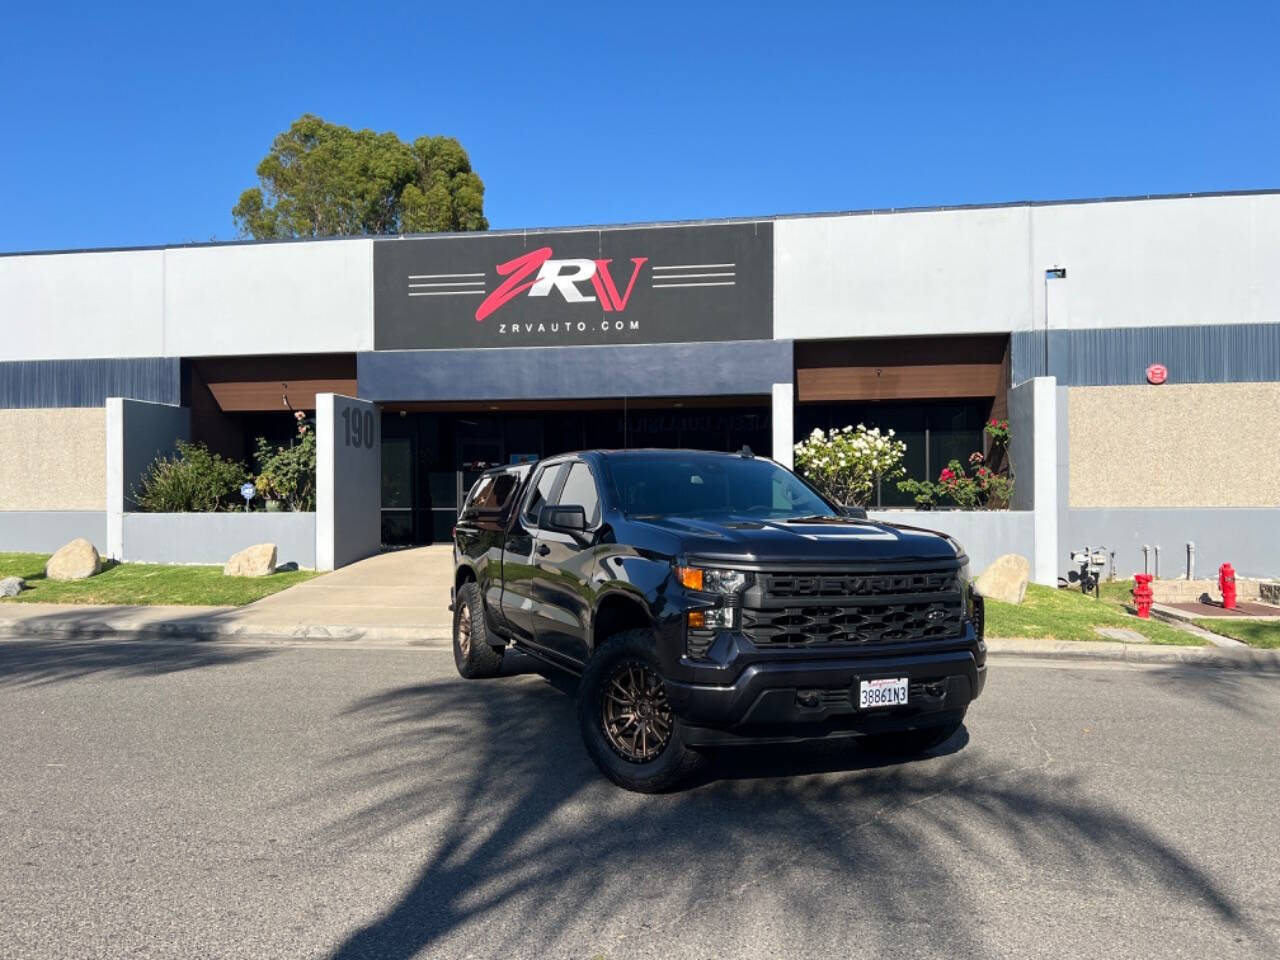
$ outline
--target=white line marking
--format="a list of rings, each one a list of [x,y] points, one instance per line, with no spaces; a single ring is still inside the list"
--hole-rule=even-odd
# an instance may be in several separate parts
[[[654,277],[654,281],[665,281],[684,280],[697,278],[718,277],[733,277],[737,274],[733,271],[725,272],[698,273],[684,274],[670,274]]]
[[[487,292],[483,290],[451,290],[449,291],[431,291],[409,292],[408,296],[412,297],[444,295],[483,295]]]
[[[407,284],[411,288],[429,288],[452,287],[485,286],[485,281],[481,280],[479,281],[455,281],[445,282],[411,283]]]
[[[656,265],[652,266],[653,271],[654,270],[706,269],[719,268],[730,268],[735,267],[735,263],[717,263],[715,264],[698,264],[676,265]]]
[[[721,281],[717,282],[672,283],[656,283],[651,286],[655,289],[682,287],[705,287],[728,286],[736,285],[734,281]]]
[[[485,273],[458,273],[456,274],[415,275],[409,275],[408,280],[414,280],[447,279],[460,278],[485,277]]]

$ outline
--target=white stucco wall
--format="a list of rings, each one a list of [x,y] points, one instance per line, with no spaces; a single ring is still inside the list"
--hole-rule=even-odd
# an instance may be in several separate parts
[[[1066,266],[1068,277],[1051,284],[1050,325],[1069,329],[1194,324],[1275,323],[1280,308],[1280,194],[1225,196],[784,218],[775,221],[774,336],[784,339],[848,338],[1040,330],[1045,322],[1043,274],[1048,266]],[[5,337],[5,360],[339,352],[373,349],[372,239],[326,241],[186,247],[153,250],[0,257],[0,319]]]
[[[372,240],[353,240],[172,249],[166,251],[164,312],[166,352],[173,356],[196,356],[314,352],[349,352],[373,349]]]
[[[1277,322],[1280,311],[1280,194],[1259,194],[781,219],[775,225],[775,337],[795,339],[998,332],[1044,327],[1045,268],[1065,266],[1068,277],[1051,282],[1049,324],[1056,329]]]
[[[775,338],[843,338],[1010,331],[1030,312],[1031,285],[1028,279],[1028,207],[784,219],[775,223]]]
[[[1040,206],[1032,209],[1031,262],[1038,269],[1060,264],[1068,269],[1066,279],[1052,281],[1051,327],[1074,329],[1277,322],[1280,311],[1280,195],[1252,195]],[[1043,284],[1035,285],[1036,315],[1043,318]]]
[[[314,352],[351,352],[373,348],[372,240],[357,240],[212,246],[139,251],[0,257],[0,318],[5,338],[4,360],[23,360],[226,355]]]
[[[0,257],[0,324],[4,339],[0,360],[31,360],[161,356],[164,352],[163,331],[164,251],[99,252]]]

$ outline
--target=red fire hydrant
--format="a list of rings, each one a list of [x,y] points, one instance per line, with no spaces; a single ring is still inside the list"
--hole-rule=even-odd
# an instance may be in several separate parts
[[[1137,616],[1142,619],[1150,619],[1150,612],[1153,602],[1153,591],[1150,585],[1154,575],[1148,574],[1134,574],[1135,586],[1132,591]]]
[[[1219,572],[1219,586],[1223,600],[1222,605],[1224,609],[1236,609],[1237,593],[1235,578],[1235,571],[1229,562],[1221,565]]]

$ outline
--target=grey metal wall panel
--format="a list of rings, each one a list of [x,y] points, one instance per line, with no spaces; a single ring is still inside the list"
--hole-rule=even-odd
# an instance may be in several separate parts
[[[106,552],[106,511],[0,511],[0,551],[51,553],[76,538],[85,538],[94,544],[101,554]]]
[[[990,511],[939,510],[933,511],[898,510],[872,510],[867,514],[873,519],[930,529],[947,534],[960,543],[969,559],[971,571],[976,576],[1001,555],[1015,553],[1033,560],[1035,529],[1033,512],[1024,510]]]
[[[774,383],[791,383],[794,375],[793,342],[760,340],[734,342],[570,347],[370,352],[356,355],[359,398],[380,402],[596,398],[609,397],[770,394]]]
[[[123,397],[172,404],[180,404],[181,388],[180,360],[176,358],[114,359],[20,361],[0,362],[0,408],[102,407],[107,397]]]
[[[1068,550],[1088,546],[1105,546],[1116,551],[1116,570],[1123,578],[1143,570],[1142,545],[1161,546],[1160,576],[1165,577],[1186,576],[1186,542],[1195,543],[1197,577],[1214,577],[1220,564],[1230,561],[1241,576],[1280,578],[1280,508],[1205,508],[1201,509],[1121,508],[1115,509],[1069,509],[1066,513],[1066,526],[1060,534],[1060,570],[1065,576],[1068,566]]]
[[[278,563],[296,562],[300,567],[315,569],[316,563],[316,513],[241,513],[222,513],[174,513],[168,514],[128,513],[123,516],[123,557],[124,561],[185,564],[224,564],[232,554],[249,546],[262,543],[276,543]]]
[[[1251,382],[1280,380],[1280,323],[1270,324],[1237,324],[1061,330],[1050,331],[1048,372],[1064,386],[1094,386],[1142,384],[1147,367],[1156,362],[1168,367],[1170,383],[1205,382]],[[1020,383],[1045,373],[1045,331],[1015,331],[1012,335],[1013,383]]]

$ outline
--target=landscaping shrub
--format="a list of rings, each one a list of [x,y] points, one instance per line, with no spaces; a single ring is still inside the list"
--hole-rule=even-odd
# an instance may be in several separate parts
[[[210,512],[236,508],[240,485],[247,479],[248,471],[244,463],[226,459],[209,451],[204,444],[178,441],[176,457],[158,457],[150,466],[142,481],[141,489],[134,489],[134,499],[141,509],[150,512]]]
[[[918,508],[930,509],[944,500],[949,500],[961,509],[1008,509],[1012,498],[1014,485],[1011,459],[1006,452],[1010,436],[1008,421],[992,419],[985,426],[985,432],[992,442],[990,460],[998,463],[1004,458],[1010,465],[1002,469],[992,469],[983,453],[976,451],[970,455],[967,466],[954,459],[941,471],[937,481],[911,479],[900,482],[897,489],[912,495]]]
[[[804,440],[794,446],[794,461],[797,471],[834,502],[847,505],[866,506],[874,495],[878,480],[892,481],[906,474],[901,462],[906,452],[906,444],[894,438],[894,431],[890,429],[884,434],[877,428],[867,429],[862,423],[855,428],[851,426],[823,431],[817,428]]]
[[[301,411],[295,414],[297,422],[297,437],[287,445],[274,446],[262,437],[257,438],[255,450],[255,465],[258,472],[255,483],[259,495],[265,499],[282,501],[293,511],[314,511],[316,495],[316,436]]]

